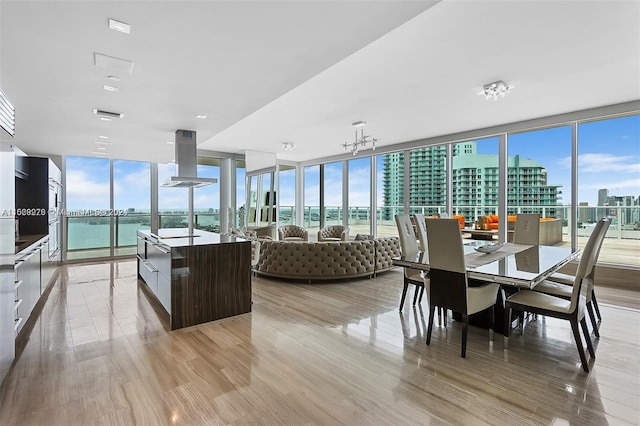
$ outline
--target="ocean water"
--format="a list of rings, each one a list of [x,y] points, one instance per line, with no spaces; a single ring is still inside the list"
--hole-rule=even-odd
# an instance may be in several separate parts
[[[108,248],[110,244],[109,230],[110,228],[109,224],[99,224],[75,223],[70,221],[68,227],[68,250],[88,249],[99,248]],[[138,223],[118,224],[118,240],[116,246],[136,245],[136,231],[139,229],[150,229],[149,225],[145,225]]]
[[[69,217],[68,222],[68,250],[76,250],[106,248],[110,247],[110,226],[108,217],[83,217],[73,218]],[[126,216],[116,218],[117,230],[117,235],[114,235],[114,247],[136,246],[136,230],[141,229],[150,229],[149,216],[140,214],[138,217]],[[160,215],[161,227],[165,228],[172,227],[187,227],[187,214],[176,214],[172,212],[165,212]],[[208,212],[196,212],[196,219],[198,227],[214,226],[219,225],[219,212],[212,213]]]

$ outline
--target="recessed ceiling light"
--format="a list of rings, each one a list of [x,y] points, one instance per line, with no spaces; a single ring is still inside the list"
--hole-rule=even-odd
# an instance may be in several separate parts
[[[118,82],[121,81],[121,78],[117,76],[113,75],[111,75],[107,77],[109,80]]]
[[[120,91],[119,90],[119,88],[114,86],[106,85],[103,86],[105,91],[116,92]]]
[[[106,151],[106,147],[104,146],[99,146],[96,148],[100,151]]]
[[[108,117],[100,117],[100,120],[105,121],[112,121],[112,119]]]
[[[107,146],[111,145],[111,142],[101,141],[96,141],[94,142],[96,145],[103,146]]]
[[[172,145],[175,143],[172,141],[167,141],[166,144]]]
[[[109,137],[107,136],[102,136],[102,135],[98,137],[101,139],[109,139]]]
[[[91,154],[95,155],[99,155],[108,156],[111,154],[107,152],[96,151],[92,151]]]
[[[115,20],[110,18],[108,21],[108,25],[110,29],[124,33],[129,34],[131,29],[130,25],[120,21]]]
[[[196,118],[199,119],[206,119],[207,117],[207,115],[198,114],[197,116],[196,114]]]

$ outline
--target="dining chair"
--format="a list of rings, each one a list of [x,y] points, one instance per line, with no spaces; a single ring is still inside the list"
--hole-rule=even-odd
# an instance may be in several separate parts
[[[419,250],[417,239],[410,216],[406,213],[401,215],[395,215],[395,219],[399,236],[402,256],[406,258],[414,258],[418,256]],[[413,303],[415,306],[419,293],[421,297],[425,284],[422,271],[415,269],[404,267],[403,290],[399,310],[402,310],[409,284],[413,284],[415,288]]]
[[[412,214],[411,217],[414,227],[420,251],[425,252],[428,250],[426,229],[425,216],[422,214]]]
[[[428,244],[425,217],[423,214],[413,214],[412,219],[416,233],[418,241],[420,251],[424,253],[428,253]],[[443,319],[445,327],[447,326],[447,312],[444,308],[439,308],[438,313],[439,313],[438,320],[439,325],[442,325]],[[424,291],[424,287],[420,293],[418,303],[422,303],[422,298]],[[424,280],[428,280],[428,273],[423,273]],[[428,283],[424,286],[428,289],[429,287]]]
[[[493,310],[499,289],[499,285],[495,283],[489,283],[474,287],[470,287],[468,283],[461,232],[458,219],[425,219],[428,236],[430,287],[427,295],[430,309],[426,343],[430,344],[434,315],[437,306],[462,314],[462,333],[461,356],[466,358],[466,347],[469,315],[491,308],[490,325],[490,339],[493,340],[493,325],[494,321]]]
[[[586,298],[586,306],[596,338],[600,337],[594,310],[596,307],[598,321],[601,321],[601,316],[597,304],[594,291],[595,281],[595,268],[603,241],[610,224],[611,220],[606,217],[598,221],[591,234],[590,239],[595,237],[595,255],[586,267],[589,287]],[[571,275],[562,273],[554,273],[545,281],[534,287],[533,290],[543,293],[568,299],[572,297],[573,286],[575,282],[575,275]]]
[[[539,245],[540,214],[532,214],[529,213],[525,214],[517,214],[514,229],[513,240],[511,241],[515,244],[532,245]]]
[[[508,342],[511,326],[511,310],[522,312],[526,311],[532,313],[570,321],[573,334],[584,371],[589,372],[588,364],[579,331],[578,324],[581,326],[590,356],[595,359],[595,354],[589,334],[585,318],[586,302],[591,287],[590,267],[595,261],[598,251],[598,233],[593,232],[585,246],[573,282],[571,298],[567,299],[532,290],[521,290],[505,299],[504,322],[504,348],[508,350]],[[535,287],[545,284],[545,280]]]
[[[427,240],[425,218],[423,214],[414,214],[410,216],[413,224],[417,239],[419,250],[423,253],[427,253],[428,248],[427,245]],[[421,303],[425,288],[424,285],[420,290],[419,298],[417,303]],[[423,271],[423,279],[428,279],[428,273]],[[415,300],[414,303],[415,306]]]

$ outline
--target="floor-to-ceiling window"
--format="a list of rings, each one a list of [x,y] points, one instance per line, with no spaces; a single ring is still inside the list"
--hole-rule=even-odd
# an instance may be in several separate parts
[[[175,163],[157,164],[157,182],[151,183],[152,163],[87,157],[67,156],[65,160],[65,232],[66,243],[65,258],[71,260],[75,259],[105,257],[112,255],[131,255],[136,253],[136,229],[150,229],[154,212],[151,207],[153,198],[152,187],[158,184],[158,228],[188,227],[189,189],[163,186],[176,172]],[[197,228],[216,232],[220,231],[220,211],[221,207],[220,186],[224,184],[230,185],[229,191],[237,191],[236,201],[240,207],[245,204],[244,175],[244,160],[235,160],[237,182],[221,182],[221,160],[216,158],[199,157],[196,176],[219,179],[217,183],[194,189],[194,224]]]
[[[66,194],[67,244],[67,259],[99,257],[109,256],[110,250],[110,216],[100,212],[108,212],[110,208],[110,159],[68,156],[65,163],[66,177],[66,183],[65,190]]]
[[[276,208],[277,202],[277,196],[274,179],[275,171],[270,171],[248,176],[249,188],[249,210],[248,225],[262,227],[273,224],[277,221],[277,212]]]
[[[327,163],[323,165],[323,183],[322,190],[324,191],[322,211],[321,215],[323,219],[324,226],[337,225],[342,224],[342,161],[339,162]]]
[[[599,256],[599,262],[636,266],[640,266],[640,115],[581,123],[578,127],[578,196],[577,222],[578,247],[583,248],[597,220],[609,216],[612,220]]]
[[[235,215],[236,213],[235,223],[236,227],[241,228],[247,225],[246,186],[246,169],[245,162],[241,160],[235,160],[235,171],[236,177],[235,182],[236,186],[235,205]]]
[[[276,221],[276,210],[274,206],[277,204],[276,194],[273,185],[273,172],[268,172],[260,174],[260,195],[258,199],[258,202],[260,206],[260,226],[265,226]]]
[[[395,222],[395,214],[404,214],[404,151],[376,156],[376,189],[377,209],[376,218],[377,222],[376,231],[377,236],[385,237],[388,236],[399,236]]]
[[[150,229],[151,217],[150,207],[151,203],[151,184],[150,180],[151,164],[147,162],[143,162],[119,160],[113,160],[113,175],[114,213],[120,213],[125,212],[125,214],[114,214],[113,220],[114,224],[114,255],[121,255],[136,254],[136,230],[141,229]]]
[[[318,231],[320,224],[320,165],[315,165],[313,166],[304,167],[304,209],[303,222],[304,226],[311,231]]]
[[[540,130],[511,134],[508,137],[507,211],[510,216],[520,213],[539,213],[542,219],[557,219],[561,221],[565,243],[570,244],[570,235],[569,228],[571,196],[571,169],[572,133],[571,126],[561,126]],[[548,239],[555,245],[559,243],[557,237]],[[549,222],[543,226],[551,226]]]
[[[114,255],[134,254],[136,245],[136,230],[150,228],[150,163],[99,158],[68,156],[65,160],[66,186],[66,209],[67,243],[66,258],[70,260],[110,256],[112,243]],[[111,190],[113,190],[113,204],[111,200]]]
[[[371,161],[369,157],[348,160],[348,223],[351,235],[362,234],[369,234],[371,226]]]
[[[295,189],[296,181],[296,168],[293,166],[280,165],[279,170],[279,205],[278,203],[279,211],[279,223],[283,225],[296,224],[296,213],[295,209],[296,201],[296,193]]]
[[[256,226],[257,222],[258,200],[258,189],[259,175],[252,175],[248,177],[248,204],[249,206],[248,210],[247,225],[252,226]]]
[[[414,149],[410,151],[410,187],[405,189],[405,196],[409,196],[410,213],[421,213],[426,216],[435,215],[446,211],[446,153],[447,149],[445,145],[436,146]]]
[[[217,183],[212,184],[201,187],[194,188],[194,228],[212,232],[220,232],[221,227],[220,218],[220,160],[215,158],[207,158],[198,158],[197,173],[197,177],[210,178],[217,178]]]
[[[497,214],[499,193],[499,179],[498,138],[494,137],[457,143],[453,145],[452,180],[452,207],[454,215],[464,216],[465,223],[473,227],[481,216]]]

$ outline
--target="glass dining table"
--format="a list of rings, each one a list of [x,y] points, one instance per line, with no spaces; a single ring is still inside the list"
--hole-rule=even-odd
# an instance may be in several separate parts
[[[579,251],[566,247],[561,247],[537,245],[521,245],[509,243],[502,244],[498,250],[490,253],[479,252],[474,249],[486,245],[486,241],[472,241],[464,244],[465,262],[470,287],[474,285],[473,281],[495,282],[501,285],[494,309],[495,318],[503,318],[504,312],[505,289],[507,295],[522,289],[531,289],[568,263],[577,258]],[[429,271],[429,262],[428,253],[420,252],[415,256],[409,258],[401,257],[393,258],[393,265]],[[469,324],[489,329],[490,319],[490,312],[486,311],[469,316]],[[494,322],[494,331],[498,333],[504,333],[504,322],[499,320]],[[460,314],[454,313],[452,318],[459,320]]]
[[[479,281],[492,282],[507,286],[530,289],[571,261],[577,258],[579,251],[566,247],[561,247],[537,245],[523,245],[508,243],[501,245],[499,249],[490,253],[483,253],[475,250],[478,246],[486,245],[486,242],[474,241],[464,244],[465,261],[468,277]],[[393,265],[426,271],[430,270],[428,253],[419,252],[417,256],[406,258],[401,256],[393,259]]]

